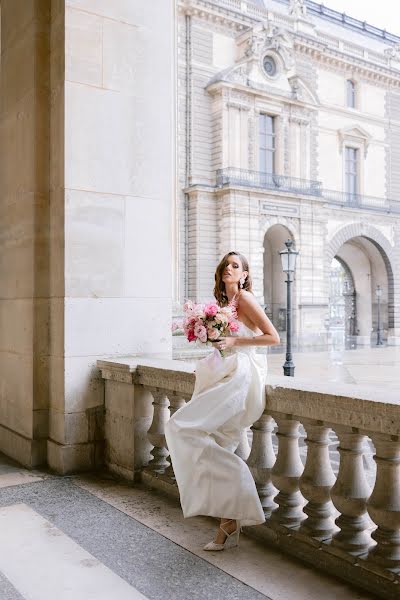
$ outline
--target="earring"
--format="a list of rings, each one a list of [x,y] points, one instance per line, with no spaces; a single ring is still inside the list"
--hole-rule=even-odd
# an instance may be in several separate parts
[[[244,285],[245,280],[246,279],[242,276],[239,281],[240,285],[241,290],[242,289]]]

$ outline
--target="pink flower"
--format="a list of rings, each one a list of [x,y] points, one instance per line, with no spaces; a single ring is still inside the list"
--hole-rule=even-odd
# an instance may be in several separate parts
[[[239,325],[237,321],[233,321],[229,323],[229,331],[233,333],[238,331],[239,329]]]
[[[207,331],[203,324],[197,323],[195,326],[194,330],[194,334],[200,341],[204,343],[207,342]]]
[[[183,305],[183,309],[185,313],[191,312],[192,311],[194,307],[194,303],[190,300]]]
[[[210,303],[205,306],[205,314],[207,318],[209,317],[213,317],[217,314],[218,310],[218,306],[214,303]]]
[[[191,329],[189,329],[187,334],[187,338],[189,342],[195,341],[196,339],[196,335],[195,335],[193,330]]]
[[[208,338],[212,341],[217,340],[220,336],[220,332],[216,329],[212,328],[208,328]]]

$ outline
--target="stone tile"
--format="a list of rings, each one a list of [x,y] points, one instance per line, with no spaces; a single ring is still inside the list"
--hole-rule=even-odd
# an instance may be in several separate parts
[[[67,6],[65,13],[65,76],[66,80],[89,85],[102,86],[102,54],[103,22],[102,18],[82,11],[73,9]]]
[[[144,290],[147,297],[156,298],[171,296],[171,271],[165,266],[170,264],[172,257],[168,250],[171,237],[171,216],[169,199],[166,197],[160,200],[152,200],[144,198],[127,198],[125,214],[125,241],[124,256],[125,282],[124,295],[132,297],[141,297]],[[156,238],[157,246],[153,243]],[[161,252],[157,248],[165,249]]]
[[[124,262],[125,210],[125,198],[115,195],[96,194],[71,190],[66,190],[65,207],[65,294],[70,297],[85,297],[94,298],[107,296],[118,297],[123,295]]]
[[[89,471],[95,467],[94,460],[94,453],[95,449],[93,444],[88,443],[84,444],[68,445],[70,446],[61,445],[49,439],[47,442],[47,463],[50,469],[61,475],[68,474],[72,472]]]
[[[2,288],[1,297],[6,298],[32,298],[32,296],[46,297],[48,292],[48,195],[29,193],[21,193],[16,196],[11,203],[0,205],[0,237],[1,241],[0,264],[0,277],[2,281]],[[9,269],[12,263],[13,268]]]
[[[107,0],[96,0],[96,5],[93,4],[92,0],[66,0],[66,6],[79,9],[118,21],[128,23],[132,25],[143,25],[152,26],[156,29],[160,29],[164,24],[172,19],[173,3],[171,0],[152,0],[151,4],[146,5],[146,10],[143,10],[142,0],[115,0],[111,3]]]
[[[146,600],[146,598],[115,573],[106,567],[60,530],[29,507],[23,504],[0,508],[0,520],[2,528],[2,537],[0,543],[0,568],[15,587],[29,600],[53,600],[57,597],[67,600],[87,600],[91,597],[100,600],[108,600],[112,595],[120,600]],[[22,561],[24,568],[19,568]]]
[[[172,500],[143,488],[122,486],[113,482],[97,481],[89,477],[81,477],[75,482],[88,491],[169,539],[175,543],[242,582],[254,590],[274,600],[287,600],[292,597],[298,600],[338,600],[366,600],[370,597],[332,578],[319,573],[243,535],[239,548],[219,553],[206,553],[202,551],[203,545],[212,538],[216,527],[216,521],[206,517],[199,517],[184,519],[179,505]]]
[[[0,573],[0,597],[4,600],[26,600],[19,593],[12,585],[5,576]]]
[[[171,109],[170,119],[160,108],[157,98],[137,98],[116,92],[67,83],[65,92],[66,98],[65,182],[67,188],[122,195],[171,198],[173,192],[171,175],[174,168],[173,128],[174,116]]]
[[[51,440],[61,444],[77,444],[86,443],[88,440],[89,426],[88,419],[88,415],[84,412],[65,413],[54,409],[49,410],[49,436]]]
[[[49,522],[48,534],[62,532],[87,552],[151,600],[188,600],[214,600],[219,597],[225,600],[266,600],[265,596],[231,576],[120,511],[71,483],[68,479],[53,479],[15,489],[0,489],[0,505],[6,507],[13,503],[24,503]],[[19,527],[19,536],[29,531],[27,527]],[[16,560],[15,570],[21,575],[20,566]],[[42,566],[47,569],[47,561],[41,561]],[[69,577],[62,577],[63,581],[69,581]],[[59,587],[56,596],[61,597]],[[43,553],[37,553],[40,559]],[[61,539],[55,536],[56,541]]]
[[[152,61],[150,56],[160,52],[158,45],[154,45],[153,31],[146,28],[133,26],[128,24],[110,20],[104,20],[104,40],[103,44],[104,60],[103,86],[111,90],[122,91],[130,95],[151,97],[155,79],[159,81],[158,76],[166,77],[165,68],[163,73],[159,73],[160,69],[160,61]],[[159,86],[163,87],[162,80]]]
[[[171,347],[170,323],[171,315],[171,298],[105,298],[99,299],[67,298],[65,306],[65,353],[67,357],[75,357],[128,354],[144,354],[148,353],[169,355]]]
[[[1,352],[0,369],[0,423],[4,426],[28,438],[31,438],[33,427],[33,359],[31,355],[21,355],[11,351],[7,352]]]
[[[0,425],[0,451],[4,452],[8,456],[12,456],[19,463],[29,468],[45,464],[46,460],[46,444],[45,440],[34,440],[30,439],[24,435],[20,435],[8,427],[4,427]]]
[[[48,293],[50,297],[62,298],[65,294],[65,193],[64,188],[57,188],[51,190],[50,197],[50,213],[49,260],[49,289]]]
[[[67,412],[71,413],[80,412],[103,404],[104,386],[100,373],[96,365],[98,356],[67,357],[61,356],[55,356],[50,358],[50,367],[52,372],[52,376],[50,380],[50,407],[55,410]]]

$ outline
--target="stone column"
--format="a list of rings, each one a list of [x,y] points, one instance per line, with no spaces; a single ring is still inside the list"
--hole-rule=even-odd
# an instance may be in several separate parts
[[[29,0],[5,0],[2,4],[2,175],[0,276],[3,285],[0,341],[2,353],[0,368],[3,396],[0,403],[0,426],[4,426],[0,449],[29,466],[42,463],[47,460],[51,468],[61,473],[91,468],[102,459],[103,384],[95,362],[103,355],[149,354],[169,357],[171,350],[170,330],[172,287],[171,223],[175,176],[175,2],[171,0],[108,2]]]
[[[65,33],[65,72],[62,87],[64,95],[64,133],[61,153],[63,169],[57,194],[57,204],[64,220],[64,242],[62,250],[54,258],[55,267],[64,273],[63,287],[54,303],[53,327],[59,329],[50,401],[51,407],[49,450],[49,466],[60,472],[92,467],[101,458],[95,432],[90,427],[91,411],[103,403],[102,381],[95,365],[99,355],[125,355],[134,353],[169,356],[171,351],[170,323],[172,290],[171,217],[174,193],[175,164],[174,0],[156,0],[143,6],[142,1],[96,3],[88,9],[88,0],[74,0],[72,8],[67,1],[59,22]]]
[[[0,168],[1,188],[0,211],[0,279],[1,283],[0,318],[0,450],[28,467],[33,467],[46,462],[46,440],[48,432],[49,348],[49,165],[50,98],[49,87],[50,78],[49,55],[50,23],[50,0],[3,0],[1,4],[1,128],[1,155]]]

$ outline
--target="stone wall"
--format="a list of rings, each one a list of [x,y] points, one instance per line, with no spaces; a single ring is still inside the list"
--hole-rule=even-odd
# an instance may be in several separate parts
[[[171,353],[170,327],[172,287],[171,276],[172,260],[171,227],[175,188],[175,1],[156,0],[143,6],[142,0],[114,1],[68,0],[61,2],[19,0],[2,4],[2,180],[1,257],[0,276],[3,285],[0,340],[2,381],[0,449],[29,466],[46,462],[54,469],[61,473],[93,467],[101,460],[102,444],[103,386],[95,366],[99,356],[139,353],[167,356]]]
[[[1,189],[0,210],[0,413],[0,450],[12,456],[25,465],[32,466],[45,461],[48,428],[49,350],[50,281],[49,276],[49,146],[50,69],[49,60],[50,3],[44,0],[5,0],[1,5],[1,126],[0,131],[2,148],[0,166]]]

